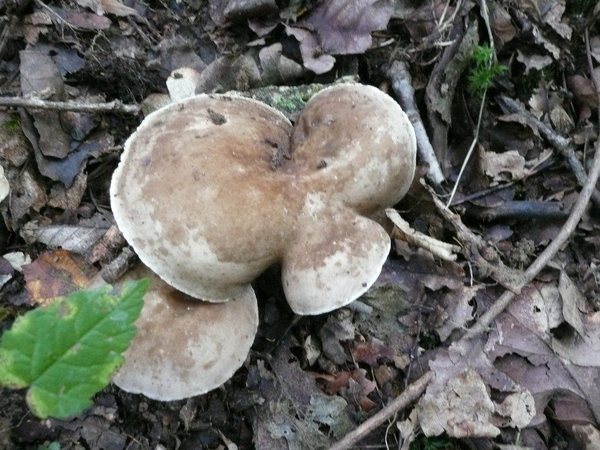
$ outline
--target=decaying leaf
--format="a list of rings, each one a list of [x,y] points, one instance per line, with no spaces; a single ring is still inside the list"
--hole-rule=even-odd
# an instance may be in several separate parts
[[[209,12],[212,19],[216,24],[222,26],[230,22],[234,22],[244,20],[255,17],[265,17],[276,13],[278,10],[275,0],[212,0],[210,4]]]
[[[254,443],[257,448],[274,449],[285,449],[326,448],[354,427],[348,414],[346,401],[339,397],[331,397],[324,394],[317,388],[314,379],[308,373],[301,370],[297,362],[293,362],[293,357],[287,348],[290,343],[283,343],[277,350],[271,363],[273,372],[268,371],[263,362],[259,361],[257,366],[250,366],[249,387],[257,389],[261,399],[256,406],[256,414],[253,421]],[[328,428],[328,433],[319,428],[324,425]]]
[[[418,403],[417,408],[420,426],[426,436],[437,436],[444,432],[454,437],[497,436],[500,432],[499,426],[509,425],[519,428],[527,427],[536,413],[534,398],[529,392],[493,366],[483,350],[482,341],[477,339],[452,345],[447,353],[441,352],[429,365],[435,373],[435,378],[428,387],[425,394]],[[491,396],[491,388],[505,394],[504,401],[494,401]]]
[[[259,57],[262,69],[261,80],[264,85],[275,85],[293,81],[301,76],[304,72],[303,68],[296,62],[282,55],[282,43],[275,43],[268,47],[261,49],[259,53]]]
[[[24,225],[21,230],[21,235],[27,243],[40,242],[52,248],[60,248],[74,252],[83,255],[89,255],[94,246],[105,234],[110,227],[110,223],[99,214],[98,214],[89,219],[82,219],[76,224],[71,225],[65,224],[44,223],[37,221],[32,221]]]
[[[226,55],[217,59],[210,64],[201,72],[200,81],[196,89],[196,93],[204,93],[225,92],[231,90],[247,90],[256,87],[260,85],[260,74],[256,63],[253,57],[248,54],[239,56],[233,55]]]
[[[496,44],[501,46],[511,41],[515,37],[517,32],[512,22],[512,19],[509,13],[503,5],[499,4],[499,2],[494,0],[490,3],[491,27],[495,38]]]
[[[47,204],[47,196],[42,181],[30,164],[26,168],[20,170],[17,176],[11,183],[10,202],[10,208],[12,221],[16,223],[33,209],[35,211],[39,211]]]
[[[65,250],[56,250],[56,251],[44,253],[30,264],[23,266],[23,271],[26,283],[26,287],[32,302],[43,305],[58,297],[62,297],[80,289],[84,289],[95,272],[94,268],[86,263],[84,259]]]
[[[107,17],[93,13],[89,12],[70,11],[68,14],[68,22],[73,25],[81,29],[88,30],[107,30],[112,25],[112,21]]]
[[[549,26],[558,34],[563,38],[568,40],[571,39],[573,29],[562,19],[566,8],[566,0],[557,0],[550,3],[550,6],[544,16],[544,23]]]
[[[528,74],[531,70],[535,70],[540,71],[549,66],[554,62],[554,59],[548,55],[530,54],[526,54],[520,50],[517,50],[517,60],[522,63],[525,67],[525,73]]]
[[[324,53],[337,55],[362,53],[370,48],[372,43],[371,32],[377,30],[385,29],[393,11],[393,1],[389,0],[324,0],[315,8],[307,19],[300,22],[300,25],[316,33],[321,49]]]
[[[322,74],[327,72],[332,69],[336,61],[334,57],[328,54],[324,54],[318,43],[317,39],[314,34],[307,30],[296,27],[286,26],[286,33],[290,36],[294,36],[300,43],[300,49],[304,66],[306,68],[312,71],[316,74]]]
[[[56,64],[46,52],[31,49],[20,52],[21,63],[20,67],[21,81],[21,89],[24,96],[38,96],[45,91],[51,100],[65,100],[65,86],[61,75]],[[34,139],[36,145],[44,156],[58,158],[65,158],[71,151],[70,142],[72,138],[62,129],[59,111],[49,111],[37,110],[29,112],[32,116],[37,135],[26,135],[30,140]]]
[[[597,347],[600,340],[600,313],[580,314],[578,327],[582,327],[586,340],[582,339],[576,329],[563,328],[560,338],[553,337],[554,331],[566,321],[563,294],[568,302],[578,302],[572,298],[572,287],[568,287],[568,282],[564,279],[561,291],[555,284],[548,284],[526,287],[510,306],[508,312],[502,314],[496,321],[497,333],[491,337],[487,345],[489,356],[496,361],[497,367],[534,395],[538,413],[532,424],[541,423],[545,420],[543,412],[550,401],[555,401],[563,393],[567,393],[583,405],[583,409],[590,416],[600,417],[600,359]],[[569,320],[575,323],[572,316],[577,314],[577,308],[567,306]],[[558,420],[568,420],[568,416],[554,416]],[[566,415],[571,414],[569,410],[565,410]]]
[[[117,0],[77,0],[77,3],[81,6],[88,7],[98,15],[102,16],[106,13],[111,14],[118,16],[126,16],[133,15],[140,16],[138,12],[134,9],[127,6]]]
[[[442,301],[441,306],[446,313],[444,323],[437,327],[437,331],[442,342],[446,341],[454,330],[464,329],[473,318],[473,313],[474,309],[473,300],[477,291],[481,289],[481,286],[463,286],[444,295]]]
[[[589,344],[590,344],[590,336],[587,335],[582,314],[585,308],[585,298],[581,292],[566,273],[567,272],[561,270],[558,289],[562,300],[562,311],[565,321],[575,329],[581,338]]]
[[[333,67],[335,60],[332,55],[359,54],[364,52],[370,48],[372,43],[371,31],[385,29],[394,9],[394,2],[390,0],[361,0],[357,1],[339,0],[325,0],[317,5],[308,18],[298,22],[298,26],[286,26],[287,35],[293,35],[300,42],[303,61],[306,68],[318,74],[325,73]]]
[[[546,160],[552,155],[552,151],[548,150],[544,150],[538,157],[531,160],[527,160],[515,150],[508,151],[501,153],[489,152],[481,149],[480,154],[480,162],[482,170],[496,181],[507,179],[518,180],[523,179],[530,175],[532,171],[542,162]]]
[[[366,340],[360,339],[353,341],[350,347],[350,352],[353,358],[357,362],[362,362],[367,364],[371,367],[378,367],[381,360],[387,359],[388,360],[393,361],[395,356],[395,352],[386,346],[384,342],[376,338],[370,337]]]
[[[68,189],[61,183],[56,183],[52,185],[48,200],[48,205],[60,209],[73,211],[77,209],[79,205],[87,187],[87,173],[81,172],[75,179],[72,185]]]
[[[367,397],[376,389],[376,384],[367,378],[365,369],[355,369],[353,370],[339,372],[335,374],[315,374],[315,377],[323,383],[323,389],[328,393],[339,393],[346,399],[349,404],[352,404],[365,411],[369,410],[375,406],[374,402]]]
[[[326,323],[321,329],[319,335],[322,345],[324,355],[336,364],[344,364],[348,357],[344,348],[340,342],[353,340],[355,331],[351,321],[350,317],[342,312],[338,312],[329,316]]]
[[[472,369],[466,368],[448,381],[443,390],[433,393],[427,392],[419,403],[418,414],[420,426],[426,436],[437,436],[445,432],[454,437],[493,437],[500,434],[500,430],[491,423],[495,407],[480,376]]]

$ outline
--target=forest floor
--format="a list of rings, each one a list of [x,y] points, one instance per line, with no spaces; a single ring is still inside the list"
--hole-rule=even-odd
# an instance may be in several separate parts
[[[166,81],[172,71],[188,66],[199,72],[195,93],[238,92],[265,100],[294,120],[311,93],[341,78],[377,87],[397,99],[416,126],[420,152],[415,182],[396,208],[413,229],[452,245],[453,260],[416,245],[396,227],[391,252],[376,283],[353,306],[318,316],[296,317],[285,302],[276,267],[255,281],[260,315],[258,336],[242,368],[223,386],[204,395],[165,403],[125,392],[112,384],[95,396],[93,406],[71,419],[37,419],[29,410],[25,390],[0,389],[0,449],[319,449],[346,438],[341,448],[456,449],[528,448],[533,449],[600,449],[600,195],[596,190],[580,219],[566,229],[567,217],[574,212],[598,148],[600,60],[600,6],[589,0],[480,0],[320,0],[124,0],[0,0],[0,185],[0,332],[8,331],[18,316],[55,298],[83,288],[99,273],[109,278],[126,244],[111,214],[109,185],[125,143],[159,94],[167,94]],[[549,255],[542,251],[566,236],[569,240]],[[361,441],[350,433],[362,424],[367,430]],[[34,103],[63,102],[48,109],[34,108]],[[380,424],[371,421],[379,411],[384,416]],[[89,105],[88,111],[75,110],[74,104]],[[399,397],[404,403],[383,409]]]

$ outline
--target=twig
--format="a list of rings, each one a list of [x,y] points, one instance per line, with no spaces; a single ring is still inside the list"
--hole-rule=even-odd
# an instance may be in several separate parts
[[[537,118],[523,107],[515,100],[505,96],[498,96],[497,100],[501,107],[509,113],[515,113],[524,118],[533,126],[538,129],[542,136],[557,150],[565,157],[575,176],[579,185],[582,186],[586,183],[586,175],[584,167],[575,154],[575,148],[568,140],[558,134],[549,126]],[[594,190],[592,197],[592,201],[597,208],[600,208],[600,192]]]
[[[512,186],[519,180],[513,180],[503,184],[499,184],[473,193],[462,197],[453,201],[449,206],[452,207],[460,205],[467,202],[471,202],[478,199]],[[530,172],[527,176],[527,179],[539,173],[552,165],[556,162],[557,158],[556,156],[551,156],[551,157],[543,161]]]
[[[331,447],[330,450],[345,450],[350,448],[386,421],[392,417],[399,411],[405,408],[417,399],[418,399],[434,376],[433,371],[428,371],[418,379],[412,383],[397,397],[389,404],[345,436]]]
[[[458,240],[464,247],[463,254],[504,287],[509,290],[516,293],[520,291],[520,284],[523,278],[523,272],[509,268],[503,265],[496,250],[488,245],[482,238],[474,233],[462,222],[461,217],[453,212],[439,199],[434,190],[421,179],[421,183],[430,193],[438,212],[454,227]]]
[[[44,100],[33,98],[11,97],[0,97],[0,107],[22,107],[30,109],[57,110],[81,112],[120,112],[137,115],[141,112],[141,107],[137,105],[127,105],[118,100],[114,100],[110,102],[104,103],[65,102]]]
[[[458,206],[465,203],[474,201],[487,196],[494,193],[513,186],[516,182],[515,179],[504,184],[499,184],[473,193],[457,199],[452,202],[448,207],[453,207]]]
[[[501,219],[510,219],[523,220],[538,219],[545,220],[566,219],[568,216],[568,212],[562,209],[560,203],[555,201],[546,201],[525,200],[521,201],[507,201],[498,206],[487,208],[467,208],[467,215],[487,221],[491,221]]]
[[[414,93],[411,83],[411,78],[408,70],[405,64],[400,61],[394,61],[387,71],[387,75],[391,82],[393,89],[409,119],[413,125],[415,132],[419,154],[421,158],[428,166],[428,170],[427,177],[436,187],[441,185],[445,180],[443,173],[434,152],[415,104]]]

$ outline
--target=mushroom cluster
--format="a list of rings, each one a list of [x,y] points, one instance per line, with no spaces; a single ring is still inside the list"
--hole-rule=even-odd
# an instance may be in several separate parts
[[[280,112],[256,100],[226,95],[200,95],[177,101],[150,114],[128,140],[111,185],[111,203],[118,226],[145,265],[167,284],[155,278],[138,326],[140,330],[115,381],[125,389],[166,401],[203,393],[225,382],[242,363],[244,357],[231,357],[231,342],[206,344],[218,358],[199,364],[196,358],[203,352],[201,344],[193,350],[173,344],[171,337],[153,337],[151,345],[145,341],[147,322],[174,321],[162,328],[169,334],[188,333],[188,337],[198,329],[210,326],[227,329],[231,315],[243,310],[247,327],[239,332],[250,339],[237,346],[246,355],[256,330],[256,299],[250,283],[271,265],[280,263],[285,296],[295,314],[311,315],[324,313],[348,304],[364,293],[375,281],[390,250],[390,238],[379,224],[368,217],[398,202],[408,190],[414,175],[416,152],[415,136],[408,118],[395,101],[374,87],[343,83],[323,90],[310,99],[294,127]],[[224,361],[235,361],[221,378],[207,375],[211,382],[182,391],[168,388],[176,377],[190,379]],[[168,374],[156,365],[169,365],[176,352],[185,352],[191,370]],[[143,366],[147,382],[124,375],[135,365]],[[169,291],[170,298],[186,295],[181,307],[155,293]],[[158,392],[145,386],[166,385]],[[142,355],[158,355],[151,363]],[[178,320],[191,326],[177,325]]]

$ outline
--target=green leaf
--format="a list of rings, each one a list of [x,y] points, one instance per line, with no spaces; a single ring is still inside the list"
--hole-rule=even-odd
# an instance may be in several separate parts
[[[75,292],[68,297],[55,300],[50,306],[30,311],[16,320],[11,330],[4,333],[0,342],[0,383],[12,388],[23,388],[29,386],[27,401],[34,414],[41,418],[51,417],[64,418],[77,414],[92,404],[91,397],[109,384],[111,375],[123,361],[122,353],[128,348],[136,332],[134,324],[143,306],[143,298],[149,283],[147,279],[125,285],[120,296],[112,295],[110,286],[92,290]]]

